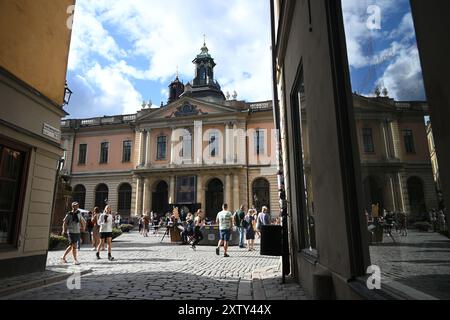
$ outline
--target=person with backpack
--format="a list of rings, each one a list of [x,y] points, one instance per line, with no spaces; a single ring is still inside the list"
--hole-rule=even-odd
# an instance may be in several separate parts
[[[80,264],[77,259],[77,244],[80,240],[80,236],[81,232],[85,230],[86,223],[82,215],[79,210],[79,206],[78,202],[72,202],[72,211],[68,212],[63,220],[62,235],[63,235],[67,232],[69,246],[66,250],[61,258],[61,263],[67,263],[66,257],[71,251],[73,256],[75,266]]]
[[[240,209],[235,212],[234,217],[234,222],[239,232],[239,248],[245,248],[244,242],[245,230],[245,229],[242,224],[244,220],[245,216],[245,205],[241,205]]]

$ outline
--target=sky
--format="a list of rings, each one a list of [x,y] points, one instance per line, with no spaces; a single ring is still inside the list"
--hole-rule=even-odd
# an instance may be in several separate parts
[[[373,96],[377,86],[387,89],[390,97],[400,101],[417,100],[426,100],[420,63],[415,34],[413,21],[410,8],[409,0],[343,0],[344,20],[352,86],[353,91],[366,96]],[[376,5],[379,9],[379,24],[372,19],[377,10],[370,7]]]
[[[175,77],[178,69],[181,80],[186,83],[194,78],[193,58],[199,53],[206,34],[206,43],[216,63],[215,76],[225,93],[237,91],[239,100],[254,102],[272,99],[271,73],[270,10],[268,0],[170,0],[77,0],[73,22],[72,37],[68,68],[68,84],[73,93],[70,103],[65,109],[69,114],[68,118],[85,118],[109,115],[131,114],[141,109],[142,101],[151,102],[156,106],[167,102],[168,86]],[[353,91],[366,95],[372,95],[377,84],[387,87],[390,96],[400,100],[419,100],[424,99],[420,68],[408,0],[343,0],[345,24]],[[381,29],[371,30],[367,29],[367,7],[372,4],[379,5],[381,14]]]

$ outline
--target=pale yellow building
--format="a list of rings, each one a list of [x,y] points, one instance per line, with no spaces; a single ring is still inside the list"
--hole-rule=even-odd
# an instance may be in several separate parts
[[[67,64],[71,34],[68,11],[75,2],[74,0],[40,0],[21,0],[19,1],[0,1],[0,277],[4,277],[28,272],[41,271],[45,269],[49,237],[49,231],[54,194],[56,171],[63,152],[60,146],[60,121],[66,114],[62,108],[64,101]]]
[[[224,203],[228,203],[231,210],[236,210],[243,204],[261,209],[264,205],[269,207],[273,217],[278,216],[278,193],[275,158],[275,137],[272,101],[249,103],[237,100],[235,95],[226,97],[214,77],[214,61],[205,45],[194,61],[196,71],[194,81],[185,85],[177,78],[170,85],[170,96],[167,104],[157,108],[146,106],[136,114],[78,120],[63,120],[63,138],[68,157],[65,169],[74,192],[74,198],[89,210],[96,206],[102,208],[107,203],[112,205],[114,210],[126,216],[138,216],[152,211],[163,215],[175,206],[192,212],[202,207],[209,219],[214,219]]]

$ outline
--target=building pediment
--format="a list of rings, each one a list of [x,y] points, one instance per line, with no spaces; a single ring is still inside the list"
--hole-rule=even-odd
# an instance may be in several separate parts
[[[142,110],[137,120],[140,121],[160,119],[168,119],[190,117],[218,114],[235,113],[236,109],[218,104],[188,97],[184,97],[164,107],[155,110],[151,109],[147,110]]]
[[[205,112],[197,106],[190,103],[190,102],[186,101],[185,103],[175,109],[177,110],[173,112],[169,115],[165,117],[168,118],[174,118],[191,116],[204,115],[209,113]]]

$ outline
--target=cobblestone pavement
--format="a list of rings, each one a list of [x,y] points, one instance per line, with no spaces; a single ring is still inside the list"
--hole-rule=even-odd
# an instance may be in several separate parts
[[[108,261],[106,252],[101,252],[102,260],[97,260],[90,246],[82,247],[78,257],[82,266],[62,265],[59,261],[63,251],[49,252],[46,272],[69,273],[93,271],[81,276],[80,289],[69,290],[66,280],[46,286],[21,292],[2,298],[3,299],[76,300],[97,299],[122,299],[195,300],[204,299],[208,300],[221,299],[231,300],[242,299],[307,299],[300,286],[292,282],[281,286],[280,259],[276,257],[259,256],[259,250],[251,252],[233,246],[229,251],[231,258],[223,258],[223,249],[220,256],[215,255],[214,247],[198,246],[195,252],[188,246],[182,246],[165,241],[160,243],[161,235],[144,238],[136,232],[124,234],[113,242],[113,251],[114,261]]]
[[[407,237],[402,237],[393,232],[395,242],[384,233],[383,243],[370,247],[372,264],[380,266],[382,276],[381,283],[387,283],[396,282],[427,294],[435,298],[442,299],[450,299],[450,239],[437,233],[429,232],[420,232],[410,230]]]

